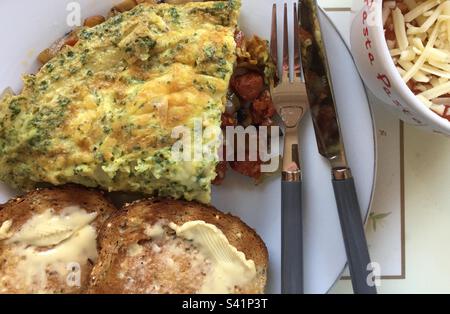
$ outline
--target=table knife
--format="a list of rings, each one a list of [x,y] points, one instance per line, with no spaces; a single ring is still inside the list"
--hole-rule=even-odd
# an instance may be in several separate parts
[[[371,263],[364,231],[364,226],[355,187],[355,183],[348,165],[337,114],[328,60],[323,39],[318,13],[317,0],[301,0],[300,5],[300,35],[302,43],[302,64],[304,72],[308,97],[318,146],[320,154],[330,162],[332,173],[332,180],[348,262],[354,292],[358,294],[376,294],[376,288],[373,281]]]

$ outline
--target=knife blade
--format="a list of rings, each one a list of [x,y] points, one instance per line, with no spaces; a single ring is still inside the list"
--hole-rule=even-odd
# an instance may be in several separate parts
[[[320,154],[332,162],[333,168],[346,167],[347,163],[342,141],[340,128],[334,103],[334,94],[331,80],[329,76],[329,69],[319,21],[316,1],[312,0],[300,1],[300,20],[301,26],[300,30],[302,41],[302,60],[312,117],[313,119],[317,142]]]
[[[332,171],[334,192],[351,276],[354,293],[376,294],[374,275],[372,269],[373,265],[370,260],[359,203],[356,192],[355,183],[348,165],[337,112],[334,93],[327,55],[318,14],[319,10],[316,0],[301,0],[299,6],[300,35],[302,43],[301,57],[308,97],[319,151],[330,163]]]

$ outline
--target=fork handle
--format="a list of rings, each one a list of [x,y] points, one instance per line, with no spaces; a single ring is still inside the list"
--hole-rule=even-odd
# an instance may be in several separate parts
[[[282,183],[282,294],[303,294],[303,239],[302,216],[302,181],[287,182],[283,180]]]

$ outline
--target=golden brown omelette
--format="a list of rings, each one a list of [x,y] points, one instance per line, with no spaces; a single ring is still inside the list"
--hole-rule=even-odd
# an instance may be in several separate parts
[[[8,92],[0,101],[0,180],[18,188],[31,189],[41,182],[59,185],[71,182],[90,187],[99,187],[111,191],[131,191],[208,202],[210,198],[210,185],[215,176],[221,116],[236,57],[236,44],[233,36],[236,29],[240,5],[239,0],[208,2],[192,2],[181,5],[143,3],[129,11],[119,14],[92,28],[82,28],[77,31],[78,41],[73,47],[67,45],[35,75],[25,75],[23,91],[18,96]],[[193,131],[198,126],[195,134],[200,133],[200,142],[212,152],[205,158],[193,158],[189,161],[174,158],[171,147],[179,139],[172,132],[176,127],[183,126]]]

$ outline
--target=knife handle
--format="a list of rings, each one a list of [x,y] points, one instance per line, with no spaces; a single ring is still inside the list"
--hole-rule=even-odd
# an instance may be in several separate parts
[[[301,181],[296,181],[292,182],[282,181],[282,270],[282,294],[303,294],[303,239],[302,216],[302,185]]]
[[[353,178],[352,177],[342,180],[333,180],[333,184],[338,210],[345,246],[348,262],[353,288],[355,294],[377,294],[375,285],[368,280],[372,277],[372,269],[368,270],[370,262],[371,263],[366,240],[363,223]]]

